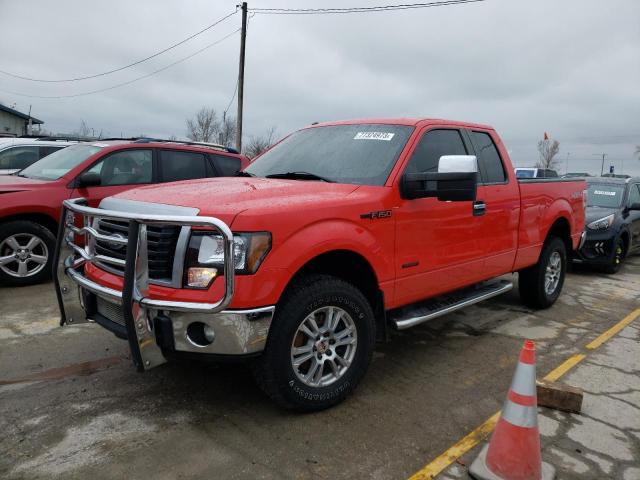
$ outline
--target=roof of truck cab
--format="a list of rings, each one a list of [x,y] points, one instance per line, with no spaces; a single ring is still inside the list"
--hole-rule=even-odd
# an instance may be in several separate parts
[[[318,127],[338,125],[363,124],[380,124],[395,125],[418,126],[423,126],[432,124],[474,128],[493,129],[491,126],[477,123],[443,119],[429,118],[362,118],[360,119],[345,120],[317,123],[310,125],[309,128]]]

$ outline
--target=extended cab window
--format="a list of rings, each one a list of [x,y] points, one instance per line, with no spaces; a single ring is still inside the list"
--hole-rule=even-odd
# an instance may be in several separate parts
[[[504,169],[503,164],[497,149],[490,135],[484,132],[472,131],[471,134],[478,157],[478,159],[485,183],[501,183],[505,182],[507,178]]]
[[[410,159],[407,167],[406,172],[412,173],[438,172],[438,163],[441,156],[450,155],[467,155],[467,151],[459,131],[448,129],[429,130],[424,134],[419,142]]]
[[[152,150],[135,149],[116,152],[108,156],[94,165],[89,171],[99,173],[101,178],[101,186],[108,186],[138,184],[152,183]]]
[[[204,154],[192,152],[165,150],[160,150],[159,155],[159,162],[162,180],[167,182],[192,179],[208,177],[207,162]]]

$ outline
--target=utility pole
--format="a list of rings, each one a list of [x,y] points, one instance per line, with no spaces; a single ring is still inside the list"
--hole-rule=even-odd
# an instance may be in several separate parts
[[[604,167],[605,157],[608,155],[605,153],[601,153],[603,154],[594,154],[592,155],[598,156],[602,156],[601,173],[600,177],[601,176],[604,174]]]
[[[242,15],[241,40],[240,47],[239,69],[238,84],[238,98],[237,117],[236,140],[236,147],[239,152],[241,152],[242,144],[243,109],[244,74],[245,60],[246,29],[247,25],[247,2],[243,2],[241,5]]]

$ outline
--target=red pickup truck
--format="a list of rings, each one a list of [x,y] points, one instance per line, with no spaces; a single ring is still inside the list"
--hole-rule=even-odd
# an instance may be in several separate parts
[[[129,342],[134,362],[142,372],[181,355],[216,360],[251,358],[258,384],[280,405],[299,410],[316,410],[337,404],[354,389],[366,371],[376,339],[385,339],[388,327],[404,329],[512,289],[512,280],[497,277],[518,271],[520,296],[532,308],[546,308],[553,304],[562,290],[569,255],[584,238],[585,181],[548,179],[517,180],[507,152],[495,131],[486,125],[430,119],[378,119],[318,124],[295,132],[255,160],[238,178],[198,180],[138,188],[104,199],[98,208],[87,207],[82,199],[65,201],[65,224],[59,229],[56,283],[63,324],[94,321]],[[157,254],[158,241],[170,246],[168,254]]]
[[[63,200],[76,197],[85,197],[91,206],[97,206],[102,199],[138,185],[215,176],[231,176],[249,164],[249,160],[231,149],[210,144],[160,141],[156,139],[142,139],[102,141],[78,144],[56,151],[14,175],[0,176],[0,284],[23,285],[38,283],[50,275],[55,241]]]

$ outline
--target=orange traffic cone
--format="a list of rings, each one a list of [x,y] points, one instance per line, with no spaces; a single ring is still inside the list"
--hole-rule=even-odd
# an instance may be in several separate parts
[[[536,373],[535,362],[535,342],[526,340],[520,354],[519,361],[501,414],[488,446],[483,447],[482,451],[470,467],[469,473],[475,478],[481,480],[549,480],[555,477],[555,467],[541,461],[540,438],[537,420]]]

